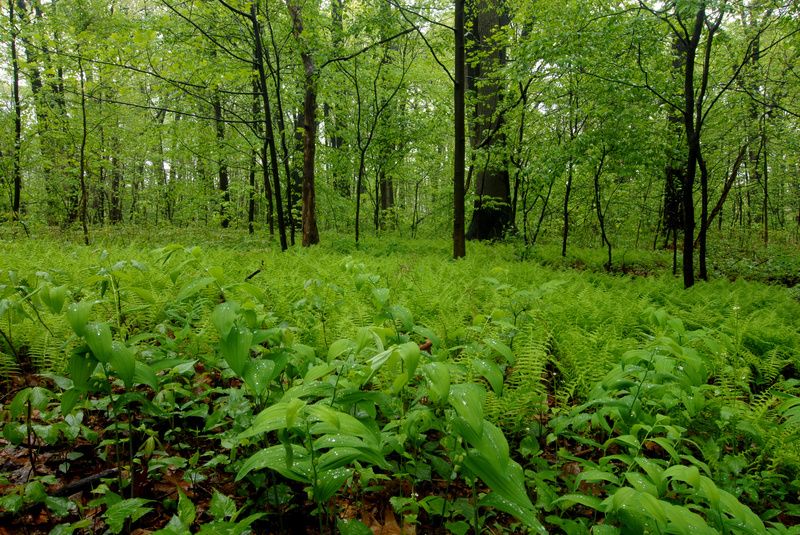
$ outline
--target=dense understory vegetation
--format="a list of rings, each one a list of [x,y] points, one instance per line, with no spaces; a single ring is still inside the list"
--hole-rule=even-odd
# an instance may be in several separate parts
[[[642,533],[797,533],[800,516],[800,297],[796,285],[796,256],[771,250],[768,262],[731,251],[715,251],[716,280],[683,291],[669,272],[671,253],[623,253],[619,274],[601,273],[602,254],[579,250],[566,260],[545,248],[471,244],[468,257],[452,262],[446,241],[365,240],[359,250],[349,238],[329,238],[322,247],[278,253],[276,243],[229,231],[212,236],[162,230],[161,238],[120,230],[85,248],[63,234],[0,241],[0,441],[0,524],[18,533],[152,532],[165,533],[483,533],[487,532]]]

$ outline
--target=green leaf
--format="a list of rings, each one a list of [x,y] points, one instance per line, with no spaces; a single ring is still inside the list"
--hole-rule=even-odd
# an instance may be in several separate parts
[[[311,432],[315,434],[341,434],[357,436],[369,443],[376,444],[378,440],[374,433],[370,430],[358,419],[350,415],[334,409],[326,405],[317,404],[319,405],[308,406],[307,411],[310,419],[319,421],[311,428]]]
[[[120,533],[123,529],[127,520],[134,522],[152,510],[152,508],[144,506],[152,501],[141,498],[131,498],[116,503],[108,507],[104,516],[110,532],[116,534]]]
[[[337,526],[338,530],[341,535],[373,535],[373,531],[361,521],[353,519],[337,519]]]
[[[69,414],[80,399],[82,392],[74,388],[72,388],[62,393],[61,402],[61,412],[66,415]]]
[[[112,345],[109,362],[112,368],[123,381],[127,390],[133,387],[135,377],[136,367],[135,351],[123,343],[115,340]]]
[[[89,352],[84,353],[78,349],[72,353],[68,367],[68,375],[73,381],[74,387],[77,391],[84,392],[88,390],[89,383],[89,379],[97,366],[98,362]]]
[[[234,326],[229,332],[227,336],[220,341],[220,352],[234,373],[241,377],[244,371],[245,366],[250,359],[250,348],[252,344],[253,334],[251,330],[245,327],[238,326]]]
[[[476,434],[481,434],[483,427],[483,403],[485,392],[481,386],[474,384],[451,384],[448,400],[450,404],[456,411],[458,415],[464,419]]]
[[[136,360],[135,362],[134,379],[134,383],[141,384],[148,386],[157,392],[159,388],[159,382],[158,377],[154,369],[150,366],[140,361]]]
[[[239,481],[252,471],[266,468],[273,470],[290,479],[303,483],[311,483],[311,467],[308,461],[309,456],[307,450],[297,445],[286,446],[282,445],[275,445],[257,452],[251,456],[243,463],[236,476],[236,481]],[[291,458],[287,452],[287,448],[291,448]]]
[[[289,407],[289,403],[285,402],[279,402],[263,410],[254,418],[250,428],[239,434],[236,440],[240,440],[272,431],[287,428],[287,411]]]
[[[350,351],[355,346],[354,342],[348,339],[340,339],[333,342],[329,347],[327,357],[327,361],[330,362],[339,357],[345,353]]]
[[[62,286],[45,288],[40,294],[43,302],[52,314],[61,314],[66,297],[66,286]]]
[[[429,389],[429,395],[434,402],[439,402],[447,399],[450,389],[450,372],[447,364],[440,362],[431,362],[422,366],[421,370],[428,383]]]
[[[209,512],[214,519],[219,521],[228,518],[234,518],[237,513],[237,509],[236,504],[233,499],[215,489],[210,502],[209,508]]]
[[[479,374],[486,379],[496,395],[501,395],[503,390],[503,373],[499,366],[496,363],[482,359],[473,359],[470,363],[478,374]]]
[[[108,363],[112,356],[112,334],[109,324],[105,323],[92,323],[87,325],[84,332],[84,337],[92,353],[97,360],[103,363]]]
[[[538,518],[534,509],[521,506],[517,503],[507,499],[501,495],[495,492],[490,492],[479,500],[479,505],[487,507],[491,507],[510,514],[522,522],[533,532],[547,535],[548,532]]]
[[[259,359],[257,360],[250,360],[245,366],[242,376],[245,383],[259,398],[266,391],[273,378],[273,374],[275,367],[275,361]]]
[[[314,487],[314,498],[319,503],[327,503],[333,496],[353,474],[353,469],[341,468],[333,470],[328,470],[318,474],[318,479]]]
[[[14,422],[8,422],[3,427],[3,437],[14,445],[21,445],[26,438],[25,425]]]
[[[493,349],[506,360],[509,365],[513,365],[515,363],[516,359],[511,349],[506,345],[496,340],[490,339],[485,339],[484,341],[487,345]]]
[[[181,289],[175,299],[177,303],[197,294],[205,288],[215,282],[214,277],[202,277],[204,278],[194,279]]]
[[[66,313],[67,319],[74,332],[79,336],[84,336],[90,313],[93,303],[89,301],[82,301],[77,303],[73,303],[68,306]]]
[[[239,308],[239,304],[235,302],[225,302],[217,305],[211,315],[211,319],[222,339],[226,338],[232,329],[235,322],[237,312]]]
[[[183,491],[179,488],[178,515],[182,523],[186,526],[191,526],[195,519],[196,515],[196,510],[194,505],[191,500],[187,497]]]

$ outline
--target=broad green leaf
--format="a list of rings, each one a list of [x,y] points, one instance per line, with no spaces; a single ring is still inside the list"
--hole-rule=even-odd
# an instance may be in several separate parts
[[[503,390],[503,373],[500,368],[496,363],[482,359],[473,359],[470,363],[478,374],[486,379],[496,395],[501,395]]]
[[[123,529],[127,520],[134,522],[149,512],[152,508],[145,506],[152,501],[141,498],[132,498],[118,502],[113,505],[109,506],[104,515],[107,524],[110,532],[115,534],[120,533]]]
[[[175,301],[179,302],[197,294],[211,284],[216,282],[216,279],[212,277],[204,277],[202,278],[194,279],[181,289],[177,296],[175,297]]]
[[[535,509],[526,491],[522,468],[514,460],[508,460],[504,463],[498,463],[495,458],[488,458],[474,450],[470,450],[464,460],[464,466],[472,473],[478,477],[500,496],[522,510],[531,511]]]
[[[373,535],[373,531],[361,521],[353,519],[337,519],[337,526],[338,532],[342,535]]]
[[[258,360],[250,360],[245,366],[242,377],[247,386],[259,397],[267,390],[270,383],[273,378],[273,372],[276,364],[270,360],[256,359]]]
[[[546,535],[548,532],[538,518],[534,509],[524,507],[517,503],[507,499],[501,495],[495,492],[490,492],[479,500],[479,505],[491,507],[510,514],[525,524],[530,531]]]
[[[481,386],[474,384],[455,384],[450,387],[448,400],[451,406],[456,410],[457,414],[465,420],[472,429],[474,433],[481,434],[483,427],[483,401],[485,396],[485,392]]]
[[[336,368],[326,362],[310,368],[303,378],[304,383],[310,383],[327,375],[333,372]]]
[[[662,502],[663,509],[669,524],[669,532],[684,534],[711,535],[715,535],[720,532],[710,527],[702,517],[689,509],[690,508]]]
[[[515,363],[516,359],[511,349],[506,345],[496,340],[490,339],[485,339],[484,341],[487,345],[493,349],[506,360],[509,365],[513,365]]]
[[[374,433],[367,428],[361,421],[350,415],[334,409],[326,405],[319,405],[308,406],[307,410],[309,418],[319,421],[311,427],[312,434],[341,434],[357,436],[370,443],[377,443],[377,438]]]
[[[623,487],[618,490],[604,502],[609,506],[608,512],[617,514],[626,522],[642,527],[650,525],[652,530],[663,532],[667,524],[667,520],[664,510],[664,502],[660,501],[649,493],[641,492],[629,487]]]
[[[237,440],[240,440],[272,431],[287,428],[287,411],[290,404],[286,402],[279,402],[263,410],[254,418],[250,428],[241,433],[237,436]]]
[[[234,326],[229,332],[227,336],[220,341],[220,351],[223,357],[230,367],[232,371],[241,377],[244,371],[246,365],[250,359],[250,348],[252,344],[253,334],[251,330],[245,327],[238,326]]]
[[[331,499],[335,494],[353,474],[353,469],[340,468],[332,470],[327,470],[317,474],[317,481],[314,486],[314,498],[319,503],[325,503]]]
[[[448,364],[440,362],[430,362],[422,366],[422,372],[427,380],[429,388],[429,395],[434,402],[439,402],[447,399],[450,389],[450,374]]]
[[[108,363],[112,356],[112,335],[110,327],[106,322],[101,323],[91,323],[85,326],[84,337],[92,353],[97,360],[103,363]]]
[[[259,451],[247,459],[237,473],[235,481],[239,481],[252,471],[266,468],[275,471],[288,478],[303,483],[311,483],[311,466],[308,460],[308,453],[306,449],[296,445],[287,446],[281,445],[275,445]],[[292,453],[291,458],[287,454],[287,447],[291,448]]]
[[[196,515],[196,511],[195,506],[191,500],[187,497],[183,491],[179,487],[178,491],[179,493],[178,510],[178,516],[183,524],[187,526],[191,526],[195,519]]]
[[[240,304],[228,301],[220,304],[216,306],[211,315],[211,319],[222,339],[226,338],[232,329],[235,322],[237,312]]]
[[[61,314],[66,297],[66,286],[51,287],[51,286],[44,289],[40,294],[42,300],[52,314]]]
[[[563,506],[560,508],[565,509],[571,507],[572,505],[579,504],[598,511],[603,511],[602,500],[598,497],[581,494],[566,494],[559,497],[552,502],[553,506],[557,504]]]
[[[215,520],[223,520],[227,518],[235,518],[237,511],[237,506],[233,499],[215,489],[211,499],[208,511]]]
[[[86,329],[90,313],[93,303],[89,301],[80,301],[82,302],[72,303],[67,307],[66,313],[67,319],[74,332],[79,336],[84,336]]]
[[[148,365],[138,360],[135,361],[134,379],[134,383],[141,384],[148,386],[157,392],[159,388],[159,382],[158,377],[154,369]]]
[[[350,351],[354,346],[353,340],[345,339],[340,339],[333,342],[329,347],[327,357],[327,361],[330,362],[335,359],[336,359],[345,353]]]
[[[109,362],[112,368],[123,381],[128,390],[133,386],[135,377],[136,367],[135,351],[121,342],[113,341]]]
[[[89,379],[97,366],[98,362],[91,353],[77,350],[72,353],[68,367],[68,375],[73,381],[75,389],[79,391],[87,391]]]

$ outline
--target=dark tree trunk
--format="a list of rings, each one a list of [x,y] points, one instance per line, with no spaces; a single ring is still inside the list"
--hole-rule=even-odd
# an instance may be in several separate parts
[[[218,156],[217,160],[218,170],[218,186],[221,196],[220,212],[221,218],[221,226],[226,229],[229,225],[229,215],[228,213],[230,200],[229,187],[229,178],[226,158],[223,154],[225,150],[224,142],[225,140],[225,127],[222,112],[222,107],[218,92],[215,92],[212,101],[213,105],[215,128]]]
[[[280,49],[275,40],[273,29],[269,15],[269,4],[265,8],[267,12],[267,27],[275,60],[274,67],[268,53],[264,56],[276,89],[276,102],[277,110],[276,117],[279,130],[284,172],[286,179],[286,190],[287,194],[286,207],[287,222],[289,229],[289,240],[291,245],[295,246],[295,239],[296,223],[294,219],[294,209],[298,200],[296,192],[303,186],[296,187],[301,182],[290,168],[290,158],[287,140],[287,133],[281,88],[283,88]]]
[[[502,238],[505,230],[511,222],[510,180],[505,146],[506,141],[503,129],[504,121],[498,110],[504,94],[501,84],[495,77],[495,72],[507,62],[504,45],[497,45],[497,38],[508,23],[508,18],[503,5],[486,0],[477,0],[470,5],[469,22],[471,39],[469,43],[469,61],[467,67],[467,88],[475,94],[475,105],[472,136],[472,145],[475,150],[483,153],[478,158],[484,158],[484,163],[477,172],[475,182],[476,199],[467,238],[482,240]]]
[[[465,0],[455,0],[455,18],[454,22],[455,40],[454,91],[454,191],[453,240],[453,253],[454,259],[464,257],[466,253],[465,246],[465,157],[466,142],[465,119],[465,86],[466,82],[465,69]]]
[[[11,34],[10,43],[12,66],[12,92],[14,112],[14,138],[12,179],[13,183],[12,212],[12,216],[15,220],[20,218],[22,181],[21,176],[21,144],[22,122],[19,83],[20,73],[17,52],[16,29],[16,24],[14,10],[14,5],[16,0],[9,0],[9,23]]]
[[[594,190],[594,201],[597,217],[601,232],[602,241],[607,247],[607,261],[605,268],[610,271],[612,267],[612,246],[607,236],[605,222],[605,218],[603,210],[600,183],[600,179],[608,152],[607,148],[603,147],[601,157],[593,176]]]
[[[574,176],[573,175],[573,170],[574,166],[571,155],[570,156],[567,173],[567,179],[562,214],[563,221],[562,238],[562,246],[561,253],[562,257],[566,257],[570,223],[569,216],[569,204]]]
[[[319,236],[316,219],[315,196],[315,161],[316,139],[316,80],[317,74],[313,58],[303,35],[303,24],[300,4],[292,0],[287,0],[287,6],[292,19],[293,33],[301,49],[301,57],[304,68],[304,131],[302,209],[302,246],[309,246],[319,243]]]
[[[86,181],[86,148],[88,133],[86,111],[86,102],[84,72],[80,58],[78,59],[79,73],[80,97],[82,133],[79,155],[80,202],[80,217],[85,245],[89,245],[88,221],[87,207],[88,199],[88,193]]]
[[[281,195],[277,153],[275,145],[274,131],[272,123],[272,115],[267,86],[266,74],[264,66],[264,51],[262,42],[261,31],[256,3],[252,1],[250,14],[255,42],[255,56],[263,104],[265,133],[262,149],[263,161],[262,165],[265,183],[269,181],[269,172],[266,166],[266,154],[269,149],[272,176],[274,188],[275,203],[281,248],[284,252],[288,248],[286,236],[286,232]]]

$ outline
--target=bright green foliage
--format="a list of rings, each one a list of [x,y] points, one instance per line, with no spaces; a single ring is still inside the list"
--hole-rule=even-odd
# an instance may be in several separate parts
[[[383,255],[321,248],[277,254],[231,241],[203,248],[168,245],[149,251],[108,245],[109,253],[33,242],[23,258],[14,246],[0,243],[0,252],[16,269],[0,272],[4,302],[0,347],[14,370],[24,366],[43,330],[51,340],[32,364],[53,379],[53,386],[24,388],[3,404],[3,437],[13,445],[70,443],[81,436],[120,469],[99,499],[112,532],[148,513],[150,496],[132,496],[129,474],[147,464],[148,478],[165,480],[178,470],[188,482],[234,477],[243,496],[216,493],[206,513],[180,492],[168,506],[171,519],[161,533],[241,533],[275,523],[290,507],[306,507],[323,526],[337,525],[337,503],[406,481],[414,493],[395,492],[391,503],[402,522],[447,525],[452,532],[523,528],[535,532],[570,532],[760,533],[781,530],[779,514],[794,515],[800,468],[800,388],[794,374],[800,361],[799,304],[790,291],[753,283],[719,281],[682,292],[671,278],[631,278],[552,269],[517,259],[511,246],[475,247],[464,261],[449,262],[445,244],[431,243],[429,255],[404,242],[374,245]],[[64,531],[81,521],[68,502],[22,485],[0,498],[2,507],[14,514],[38,502],[65,517]],[[98,408],[113,416],[107,428],[96,430],[85,424]],[[363,524],[352,519],[340,527],[357,533]],[[261,275],[244,280],[262,262]]]

